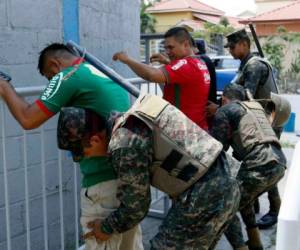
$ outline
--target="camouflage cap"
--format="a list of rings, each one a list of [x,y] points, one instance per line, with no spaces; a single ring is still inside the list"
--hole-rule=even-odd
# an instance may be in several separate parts
[[[57,136],[58,148],[65,150],[68,150],[72,152],[73,160],[78,162],[83,156],[83,150],[81,141],[87,132],[86,123],[86,113],[85,109],[81,108],[70,107],[66,107],[61,109],[58,121],[57,130]]]
[[[90,136],[107,128],[107,122],[105,118],[93,111],[89,109],[80,108],[76,107],[66,107],[61,109],[58,121],[57,130],[57,137],[58,147],[61,149],[68,150],[72,152],[73,160],[77,162],[83,158],[83,148],[85,145],[89,145],[89,140]]]
[[[224,47],[227,48],[232,46],[238,42],[243,39],[248,39],[250,40],[245,29],[241,29],[241,30],[236,31],[227,35],[226,38],[227,38],[227,42]]]

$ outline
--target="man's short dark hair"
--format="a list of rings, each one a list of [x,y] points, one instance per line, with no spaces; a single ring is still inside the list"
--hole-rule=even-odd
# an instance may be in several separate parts
[[[243,86],[234,83],[226,85],[223,91],[223,96],[231,100],[235,100],[244,101],[246,98],[245,90]]]
[[[192,40],[191,36],[186,28],[182,27],[174,27],[170,29],[164,34],[164,38],[174,37],[176,41],[180,42],[181,43],[185,41],[186,40],[188,40],[189,44],[193,47]]]
[[[43,72],[45,64],[46,58],[49,56],[64,57],[66,58],[71,56],[72,55],[72,51],[64,44],[60,43],[52,43],[43,49],[40,53],[38,64],[38,69],[41,75],[43,75]]]

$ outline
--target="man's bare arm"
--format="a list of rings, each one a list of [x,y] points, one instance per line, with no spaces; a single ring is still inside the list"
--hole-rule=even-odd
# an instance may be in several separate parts
[[[124,52],[119,52],[115,54],[114,53],[113,60],[118,60],[127,65],[139,76],[144,79],[148,81],[158,83],[162,83],[160,84],[166,83],[166,77],[162,70],[139,62],[130,57]]]
[[[3,99],[6,103],[11,113],[24,129],[28,130],[33,129],[38,127],[50,118],[35,104],[30,104],[26,102],[23,98],[18,95],[13,87],[6,81],[0,80],[0,94]]]

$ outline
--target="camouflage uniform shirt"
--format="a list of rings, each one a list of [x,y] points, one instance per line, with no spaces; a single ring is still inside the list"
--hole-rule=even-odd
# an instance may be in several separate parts
[[[267,81],[269,72],[267,65],[266,65],[262,62],[258,60],[252,60],[248,65],[247,63],[254,55],[250,53],[241,61],[241,63],[238,71],[238,75],[240,73],[241,75],[239,79],[237,79],[236,83],[240,85],[244,86],[245,89],[249,89],[254,98],[256,98],[257,90],[259,85],[262,85]]]
[[[240,194],[237,181],[228,174],[229,167],[223,151],[203,177],[188,189],[173,200],[172,205],[167,216],[163,221],[158,233],[151,241],[152,249],[172,249],[177,250],[190,249],[207,250],[214,246],[225,229],[225,225],[229,222],[236,212],[238,208]],[[109,146],[109,150],[113,167],[117,173],[119,180],[117,196],[120,202],[120,206],[107,217],[102,223],[102,231],[109,233],[121,233],[131,228],[140,222],[146,215],[149,209],[151,201],[150,185],[151,181],[150,168],[153,158],[152,133],[144,123],[131,116],[124,126],[117,129],[113,134]]]
[[[120,205],[118,209],[111,213],[102,223],[102,230],[109,233],[118,232],[120,233],[132,228],[140,222],[146,215],[149,209],[151,201],[150,184],[150,176],[149,167],[152,161],[153,152],[152,149],[152,132],[141,122],[135,120],[133,127],[132,124],[132,120],[128,119],[126,125],[116,130],[113,135],[109,145],[109,150],[113,167],[118,177],[118,188],[117,197],[120,201]]]
[[[218,140],[223,144],[225,150],[227,150],[232,142],[233,133],[238,130],[240,121],[242,117],[246,114],[246,110],[242,106],[235,102],[225,105],[218,109],[213,121],[212,127],[210,131],[211,135]],[[250,168],[264,165],[274,160],[281,164],[285,166],[286,160],[284,155],[280,149],[276,146],[270,143],[265,144],[261,144],[254,146],[252,150],[246,155],[244,159],[237,159],[243,162],[243,164]]]

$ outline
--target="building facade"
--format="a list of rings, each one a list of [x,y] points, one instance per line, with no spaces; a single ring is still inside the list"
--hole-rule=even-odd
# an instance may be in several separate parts
[[[275,9],[279,8],[292,3],[298,0],[255,0],[256,8],[256,15],[257,15],[274,10]]]
[[[285,28],[287,32],[300,32],[300,10],[299,12],[300,4],[300,0],[297,0],[278,8],[257,15],[248,19],[245,19],[239,22],[243,24],[253,23],[256,27],[256,31],[259,36],[264,36],[275,35],[277,32],[277,28],[281,27]],[[265,2],[271,2],[270,0]]]

